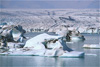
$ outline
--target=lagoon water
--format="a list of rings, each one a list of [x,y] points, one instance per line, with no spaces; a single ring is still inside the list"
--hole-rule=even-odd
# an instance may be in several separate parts
[[[68,43],[67,45],[71,48],[77,51],[84,51],[85,53],[85,57],[83,58],[51,58],[47,57],[31,56],[0,56],[0,67],[100,67],[100,49],[85,49],[81,47],[85,44],[99,44],[100,40],[100,34],[83,34],[85,37],[86,39],[83,43],[83,41],[72,43],[74,44]],[[36,35],[35,33],[34,35]],[[26,36],[28,36],[27,34]],[[31,34],[30,36],[32,36]]]

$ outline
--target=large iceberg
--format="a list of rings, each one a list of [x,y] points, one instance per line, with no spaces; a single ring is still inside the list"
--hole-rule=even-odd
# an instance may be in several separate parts
[[[83,57],[84,55],[84,53],[82,52],[75,51],[68,47],[67,46],[65,40],[64,42],[61,36],[57,36],[49,35],[45,33],[38,35],[27,41],[24,47],[24,48],[28,47],[26,48],[32,48],[36,50],[45,50],[44,54],[39,56],[47,56],[51,57],[55,56],[64,57]]]
[[[9,55],[14,55],[15,56],[20,55],[24,56],[27,55],[31,56],[36,55],[40,56],[53,57],[84,57],[84,52],[80,52],[72,50],[72,49],[67,46],[65,40],[64,42],[61,36],[59,36],[49,35],[45,33],[41,34],[40,34],[28,40],[27,41],[24,47],[19,49],[11,49],[7,52],[1,53],[0,54]]]

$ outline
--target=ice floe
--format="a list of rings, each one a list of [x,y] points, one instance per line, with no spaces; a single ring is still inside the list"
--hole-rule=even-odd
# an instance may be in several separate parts
[[[83,46],[84,48],[95,49],[100,49],[100,44],[84,44]]]

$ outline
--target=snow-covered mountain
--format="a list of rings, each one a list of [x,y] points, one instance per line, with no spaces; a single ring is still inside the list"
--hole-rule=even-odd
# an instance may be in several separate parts
[[[6,22],[6,23],[10,24],[21,25],[26,29],[44,29],[49,30],[47,29],[51,30],[50,29],[52,30],[60,28],[63,25],[68,26],[76,28],[81,27],[96,27],[94,28],[100,27],[100,10],[96,9],[35,9],[37,10],[33,9],[35,10],[29,9],[2,9],[0,12],[0,23]]]

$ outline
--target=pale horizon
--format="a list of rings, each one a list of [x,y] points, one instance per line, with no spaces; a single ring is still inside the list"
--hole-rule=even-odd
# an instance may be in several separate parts
[[[36,0],[38,1],[34,0],[27,0],[29,1],[25,0],[20,0],[22,1],[16,0],[1,0],[0,5],[0,10],[1,8],[4,9],[99,9],[100,8],[99,5],[100,7],[99,0],[84,0],[86,1],[80,0],[82,1],[78,0],[70,0],[72,1],[66,0],[53,0],[55,1],[51,0],[46,0],[48,1],[42,0]]]

